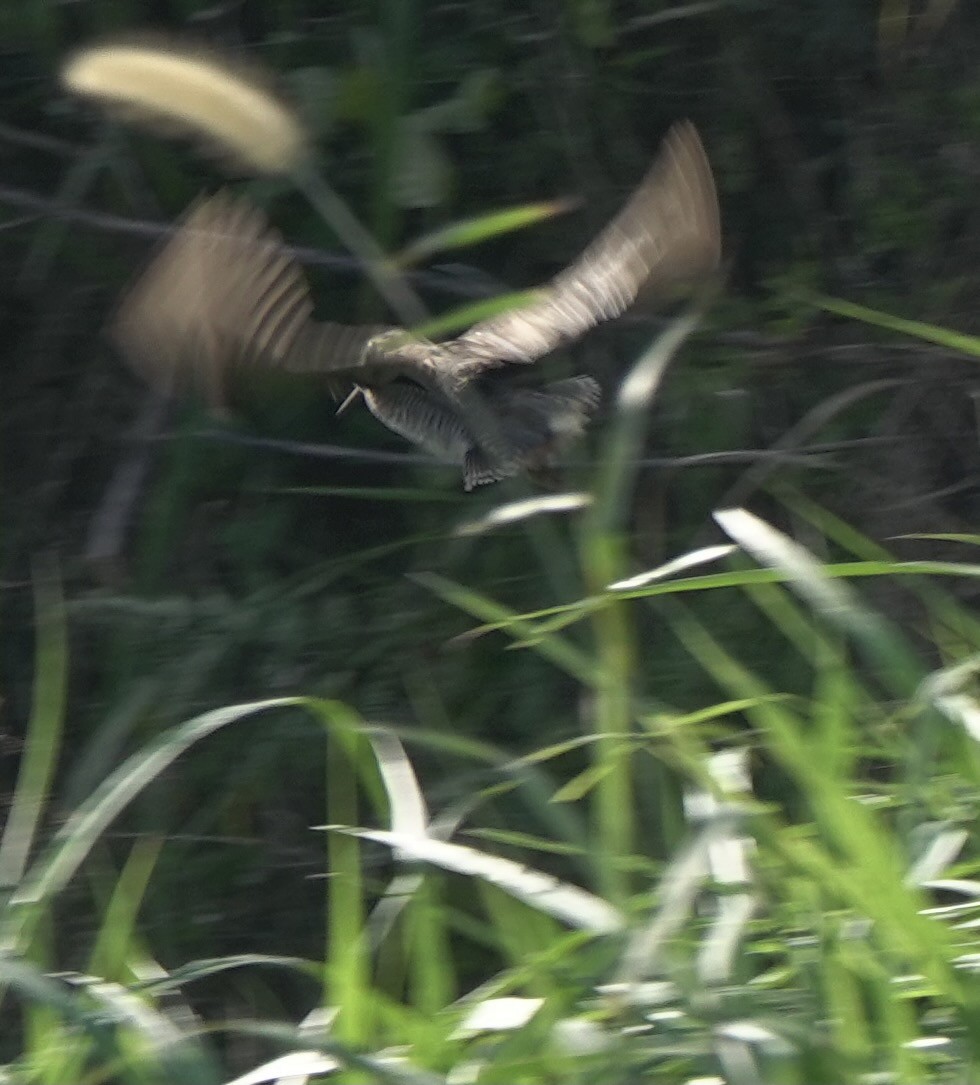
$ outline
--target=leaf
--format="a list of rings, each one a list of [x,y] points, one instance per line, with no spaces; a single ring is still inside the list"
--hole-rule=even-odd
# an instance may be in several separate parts
[[[980,359],[980,338],[927,323],[911,320],[874,310],[848,301],[807,292],[802,297],[815,307],[825,311],[931,342],[976,359]]]
[[[575,200],[555,200],[521,205],[464,219],[421,236],[412,242],[393,258],[401,268],[419,263],[437,253],[471,246],[506,233],[513,232],[552,218],[573,208]]]
[[[467,846],[386,831],[348,828],[341,826],[327,826],[331,831],[340,832],[386,845],[402,855],[453,872],[482,879],[521,900],[533,908],[546,913],[576,928],[602,933],[611,933],[622,929],[625,919],[619,911],[602,899],[576,886],[508,859],[487,854]]]

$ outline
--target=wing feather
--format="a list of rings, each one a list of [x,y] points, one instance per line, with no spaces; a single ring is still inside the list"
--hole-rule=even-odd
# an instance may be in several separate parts
[[[451,349],[463,369],[470,363],[476,369],[508,363],[531,363],[597,324],[622,314],[642,293],[655,292],[716,269],[720,259],[720,216],[711,168],[696,129],[690,122],[680,122],[670,130],[652,167],[627,204],[571,266],[557,276],[544,290],[541,300],[477,324],[444,347]]]
[[[256,208],[221,193],[194,204],[176,232],[160,249],[125,295],[108,332],[130,365],[148,382],[168,392],[193,384],[219,396],[233,374],[247,366],[320,374],[341,382],[355,380],[366,359],[371,341],[388,328],[315,322],[305,275],[285,250],[281,237]]]

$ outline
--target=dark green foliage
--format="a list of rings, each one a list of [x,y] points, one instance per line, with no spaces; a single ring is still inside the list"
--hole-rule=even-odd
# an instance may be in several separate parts
[[[980,1067],[972,928],[977,870],[977,751],[965,722],[976,709],[976,675],[949,671],[980,652],[974,571],[902,567],[900,559],[970,562],[980,516],[976,373],[977,311],[980,11],[972,4],[739,1],[662,5],[577,0],[218,5],[28,0],[0,6],[0,451],[1,791],[12,795],[27,740],[42,808],[28,868],[44,876],[62,827],[125,764],[134,790],[38,903],[3,908],[3,930],[27,956],[0,960],[0,1057],[20,1080],[219,1081],[313,1040],[254,1022],[299,1021],[323,997],[342,1006],[340,1026],[321,1047],[343,1058],[404,1043],[421,1080],[485,1057],[484,1081],[678,1081],[721,1074],[733,1082],[964,1081]],[[434,314],[505,288],[530,288],[565,264],[636,182],[670,122],[692,116],[709,146],[723,204],[729,286],[674,362],[619,480],[642,458],[616,518],[546,517],[469,538],[455,528],[528,491],[517,483],[463,497],[454,471],[404,459],[406,448],[364,414],[335,421],[327,394],[269,383],[217,421],[195,404],[147,426],[146,473],[125,503],[121,536],[102,554],[113,482],[144,446],[128,436],[146,396],[99,336],[120,288],[149,248],[140,226],[171,221],[198,192],[229,181],[192,147],[110,124],[57,89],[58,64],[81,41],[149,27],[205,36],[272,67],[314,130],[321,170],[389,252],[471,215],[565,197],[583,197],[581,211],[430,257],[415,283]],[[670,877],[702,830],[680,801],[708,779],[709,751],[747,749],[754,784],[723,838],[752,840],[757,911],[737,937],[730,974],[713,984],[697,964],[719,902],[745,889],[707,878],[652,956],[663,988],[621,997],[597,989],[622,975],[623,944],[574,931],[490,883],[441,869],[425,882],[374,957],[356,955],[356,937],[394,870],[390,849],[334,834],[328,849],[307,827],[327,821],[388,828],[390,809],[365,723],[389,725],[404,742],[432,811],[465,819],[457,842],[554,872],[628,913],[627,939],[669,915]],[[791,533],[837,576],[859,576],[870,633],[816,614],[746,559],[690,573],[689,591],[604,594],[607,584],[722,538],[711,511],[740,504]],[[381,319],[384,307],[325,223],[286,182],[235,178],[292,242],[338,257],[310,270],[323,319]],[[596,485],[619,427],[615,388],[661,326],[642,313],[548,364],[550,377],[588,368],[602,379],[610,409],[563,479],[569,490]],[[524,1028],[462,1042],[458,998],[492,977],[492,996],[542,997],[543,1009]],[[391,460],[303,456],[254,442],[322,442],[391,454]],[[551,1025],[569,1019],[602,1032],[603,1051],[574,1057]],[[124,996],[147,983],[146,1013],[180,1034],[172,1050],[126,1012]],[[912,863],[963,838],[928,890],[903,881]],[[218,725],[208,711],[270,697],[314,698]],[[249,1017],[253,1036],[202,1037],[196,1026]],[[175,759],[183,741],[188,753],[134,782],[154,743]],[[103,987],[52,974],[71,968],[108,981]],[[759,1029],[751,1041],[724,1033],[740,1021]],[[369,1064],[358,1081],[393,1072]],[[922,907],[959,907],[925,920]]]

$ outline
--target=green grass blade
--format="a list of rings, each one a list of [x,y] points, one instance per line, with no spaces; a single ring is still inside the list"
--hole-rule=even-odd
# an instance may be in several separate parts
[[[413,325],[411,329],[411,335],[424,339],[440,340],[469,327],[476,323],[509,311],[530,305],[540,300],[542,291],[532,290],[511,292],[489,299],[454,308],[446,313]]]
[[[523,229],[554,217],[569,210],[572,204],[566,199],[527,204],[487,213],[453,223],[418,237],[391,259],[400,267],[407,267],[427,259],[436,253],[468,247],[513,231]]]
[[[38,919],[37,905],[64,887],[107,827],[140,792],[192,745],[218,730],[250,715],[273,708],[306,704],[301,698],[279,698],[218,709],[198,716],[164,733],[144,749],[134,754],[108,777],[96,790],[67,820],[48,847],[27,873],[0,924],[0,946],[11,949],[20,946]]]
[[[924,668],[902,639],[886,623],[860,604],[846,586],[828,576],[825,569],[801,546],[744,509],[732,509],[715,512],[715,519],[727,534],[762,564],[774,567],[788,577],[794,589],[830,623],[852,636],[892,690],[902,696],[912,697],[924,676]]]
[[[161,836],[137,840],[113,889],[94,947],[89,958],[89,971],[94,974],[118,978],[137,938],[137,921],[142,903],[163,844]]]
[[[56,766],[64,720],[68,674],[67,630],[63,598],[55,576],[35,576],[36,646],[32,709],[14,793],[0,843],[0,886],[15,886],[20,882],[30,854]]]
[[[334,835],[351,835],[383,844],[417,861],[429,863],[446,870],[487,881],[529,905],[576,928],[602,933],[610,933],[623,928],[624,918],[618,910],[599,897],[577,886],[532,869],[521,863],[479,851],[468,846],[384,831],[331,826]]]
[[[822,310],[926,341],[931,342],[975,359],[980,359],[980,338],[950,330],[943,327],[899,317],[872,309],[844,300],[816,294],[803,294],[805,300]]]
[[[569,642],[553,634],[543,635],[532,622],[507,607],[436,574],[424,573],[413,576],[416,581],[453,606],[485,622],[489,622],[512,638],[519,645],[532,648],[555,665],[588,686],[593,687],[600,682],[600,671],[590,657]]]
[[[969,984],[957,974],[953,964],[956,954],[952,933],[922,914],[923,900],[918,889],[906,882],[907,862],[896,837],[883,826],[874,811],[853,798],[847,782],[816,756],[803,721],[776,701],[760,699],[747,714],[765,737],[766,744],[794,777],[831,851],[826,852],[818,842],[794,841],[794,859],[811,877],[879,925],[883,944],[927,976],[951,1003],[972,1014],[977,999]],[[672,626],[694,657],[724,689],[741,696],[758,696],[770,692],[763,683],[722,648],[705,628],[688,615],[676,614]],[[972,1030],[980,1041],[980,1028]]]

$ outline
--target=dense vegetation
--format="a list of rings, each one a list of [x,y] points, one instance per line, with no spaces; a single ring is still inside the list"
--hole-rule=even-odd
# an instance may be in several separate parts
[[[364,1081],[964,1082],[980,1075],[977,967],[980,622],[976,610],[980,459],[976,398],[980,143],[979,11],[955,0],[608,4],[598,1],[218,5],[89,0],[59,6],[34,1],[0,8],[0,196],[3,641],[0,1064],[8,1081],[225,1081],[293,1052],[254,1081],[328,1072]],[[635,315],[547,363],[550,373],[594,371],[607,394],[603,418],[563,471],[566,508],[508,521],[497,510],[533,493],[523,481],[462,495],[457,472],[416,458],[365,414],[336,421],[324,390],[269,383],[217,421],[193,403],[168,411],[121,366],[99,334],[120,290],[151,243],[200,191],[228,183],[260,204],[307,261],[324,318],[379,320],[383,307],[321,214],[285,181],[253,178],[166,134],[118,124],[63,93],[57,71],[73,47],[109,33],[153,28],[208,40],[268,66],[316,132],[320,169],[388,252],[486,210],[577,196],[579,210],[415,262],[409,276],[433,312],[542,281],[568,261],[636,183],[668,125],[686,115],[698,124],[716,171],[725,224],[726,288],[692,328],[691,311]],[[640,411],[621,405],[616,390],[637,366],[661,386]]]

